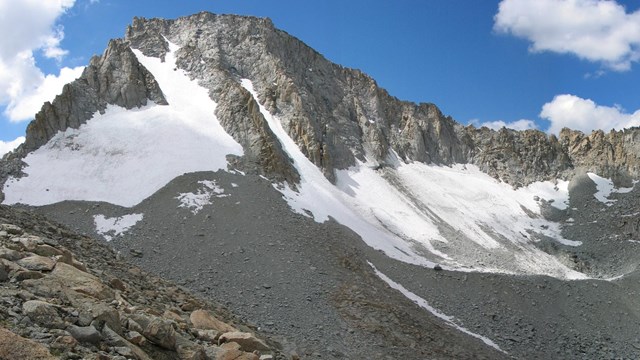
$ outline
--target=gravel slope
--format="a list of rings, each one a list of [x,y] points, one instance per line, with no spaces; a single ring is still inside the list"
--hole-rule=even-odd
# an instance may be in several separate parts
[[[268,181],[258,177],[217,172],[189,174],[179,177],[153,196],[131,210],[106,204],[67,202],[38,209],[56,219],[88,233],[94,232],[93,215],[119,216],[132,213],[144,213],[144,219],[128,232],[110,243],[126,257],[142,267],[172,280],[226,305],[267,333],[278,337],[287,349],[312,358],[335,359],[513,358],[542,359],[556,358],[581,359],[637,358],[640,354],[640,307],[637,298],[638,276],[631,247],[639,245],[628,241],[602,242],[595,228],[566,226],[566,238],[584,240],[586,234],[595,234],[577,253],[541,242],[540,246],[579,267],[588,263],[592,274],[615,275],[624,270],[634,271],[619,281],[562,281],[552,278],[435,271],[397,262],[368,247],[351,231],[335,223],[318,224],[308,218],[290,212],[286,204]],[[631,208],[638,197],[638,191],[623,195],[624,199],[602,212],[601,203],[589,201],[595,189],[587,182],[573,186],[571,208],[584,209],[579,216],[575,210],[555,215],[560,222],[572,217],[577,225],[590,216],[615,215],[616,206]],[[366,261],[440,311],[456,318],[459,325],[495,341],[508,355],[503,354],[456,330],[417,306],[378,278]],[[178,207],[177,194],[197,190],[200,180],[214,180],[231,196],[214,198],[213,203],[195,215],[187,209]],[[624,232],[612,224],[597,230],[612,235]]]

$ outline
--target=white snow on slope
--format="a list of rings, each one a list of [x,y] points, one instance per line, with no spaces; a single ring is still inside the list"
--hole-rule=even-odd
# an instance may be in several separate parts
[[[195,215],[207,205],[211,205],[214,197],[220,198],[230,196],[229,194],[224,194],[224,189],[218,186],[216,182],[212,180],[204,180],[197,183],[203,185],[197,189],[195,193],[180,193],[176,198],[180,203],[179,207],[190,209],[193,214]]]
[[[131,214],[118,217],[108,218],[103,215],[94,215],[94,223],[98,234],[104,237],[107,241],[111,241],[115,237],[124,233],[136,224],[143,219],[143,214]]]
[[[565,208],[568,195],[567,182],[539,183],[517,190],[482,173],[477,167],[469,165],[443,167],[414,163],[406,164],[399,161],[391,153],[389,161],[395,163],[395,169],[374,170],[369,164],[361,163],[350,169],[336,172],[336,185],[331,184],[317,167],[307,159],[276,118],[260,104],[260,110],[302,177],[296,192],[285,184],[280,190],[294,211],[306,215],[310,212],[316,221],[323,222],[331,217],[359,234],[369,246],[384,251],[387,255],[402,261],[432,267],[438,262],[444,268],[466,271],[484,271],[508,273],[541,274],[570,279],[586,278],[584,274],[569,269],[555,258],[533,246],[540,236],[547,236],[565,245],[580,246],[581,242],[566,240],[560,234],[559,225],[542,219],[539,204],[534,200],[534,196],[553,201],[554,206]],[[241,84],[258,99],[250,80],[244,79]]]
[[[613,193],[628,193],[633,190],[633,186],[630,188],[616,188],[614,185],[612,180],[601,177],[594,173],[587,173],[588,177],[596,184],[597,192],[593,195],[597,200],[609,206],[613,205],[613,203],[618,200],[608,198]]]
[[[400,284],[392,280],[387,276],[376,268],[371,262],[367,263],[372,267],[378,277],[388,284],[392,288],[402,293],[406,297],[422,308],[428,311],[435,316],[445,321],[446,324],[464,333],[481,340],[487,345],[501,352],[506,353],[497,344],[487,337],[474,333],[467,329],[457,324],[454,317],[446,315],[433,307],[423,298],[410,291]]]
[[[159,58],[146,57],[141,52],[134,50],[139,60],[156,78],[169,104],[165,106],[151,104],[138,109],[128,110],[115,106],[109,106],[103,115],[98,113],[78,129],[68,129],[64,132],[60,132],[44,146],[27,156],[24,160],[28,166],[23,170],[28,176],[18,179],[10,178],[4,185],[5,204],[22,203],[32,205],[43,205],[69,200],[103,201],[127,207],[134,206],[158,190],[176,177],[185,173],[200,171],[216,171],[227,167],[226,154],[243,155],[242,147],[222,128],[214,114],[216,104],[209,98],[208,91],[189,78],[184,71],[176,69],[174,53],[178,47],[172,43],[163,64]]]
[[[369,246],[381,250],[399,260],[419,265],[434,266],[434,263],[419,255],[413,251],[410,244],[394,236],[383,229],[373,226],[342,201],[343,193],[329,182],[318,168],[310,162],[283,128],[279,120],[273,116],[256,100],[263,115],[267,121],[271,129],[278,138],[286,152],[294,161],[294,165],[301,177],[297,192],[293,190],[285,184],[283,188],[278,188],[283,194],[294,211],[308,216],[305,210],[311,211],[315,220],[319,222],[328,221],[330,216],[342,224],[347,226],[360,235]],[[256,93],[250,80],[242,79],[242,85],[257,99]]]

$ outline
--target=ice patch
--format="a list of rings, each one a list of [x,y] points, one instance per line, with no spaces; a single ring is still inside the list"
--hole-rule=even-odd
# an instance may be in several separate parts
[[[108,241],[111,241],[113,238],[121,235],[127,231],[136,224],[143,219],[143,214],[133,214],[125,215],[120,217],[108,218],[101,214],[94,216],[94,222],[97,233],[102,236]]]
[[[171,43],[164,62],[157,58],[146,57],[139,51],[133,50],[139,61],[152,73],[159,84],[169,104],[165,106],[150,104],[141,108],[130,110],[110,105],[103,114],[97,113],[78,129],[69,129],[59,133],[45,145],[28,155],[24,160],[27,165],[23,171],[28,175],[19,179],[9,178],[4,185],[5,204],[21,203],[38,206],[69,200],[102,201],[128,207],[134,206],[157,191],[173,179],[185,173],[201,171],[215,171],[227,168],[226,154],[243,155],[242,146],[225,132],[215,116],[216,103],[209,98],[208,90],[200,86],[181,70],[176,70],[174,53],[179,47]]]
[[[596,184],[597,192],[593,195],[597,200],[607,205],[607,206],[611,206],[618,200],[608,198],[613,193],[628,193],[632,191],[637,181],[634,181],[634,186],[627,188],[616,188],[614,185],[612,180],[601,177],[594,173],[587,173],[588,177]]]
[[[497,344],[490,339],[486,337],[473,332],[457,324],[454,317],[446,315],[433,307],[424,299],[408,290],[400,284],[392,280],[387,276],[376,268],[370,261],[369,264],[373,269],[378,277],[386,283],[392,288],[400,292],[406,297],[422,308],[428,311],[435,316],[445,321],[446,324],[466,334],[481,340],[487,345],[497,350],[506,354],[506,352],[500,348]]]
[[[203,185],[197,189],[195,193],[180,193],[176,198],[180,201],[179,207],[187,208],[195,215],[207,205],[212,205],[212,198],[218,198],[230,196],[229,194],[224,194],[224,189],[218,186],[214,180],[205,180],[197,183]]]

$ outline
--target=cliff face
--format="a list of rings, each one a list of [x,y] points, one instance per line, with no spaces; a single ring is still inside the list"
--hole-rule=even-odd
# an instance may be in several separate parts
[[[0,179],[3,183],[9,174],[20,175],[20,158],[44,144],[58,131],[80,126],[97,111],[104,111],[108,103],[130,108],[142,106],[150,100],[158,104],[166,104],[163,94],[153,77],[136,59],[130,48],[138,49],[146,55],[163,58],[168,50],[168,41],[178,44],[177,64],[210,91],[210,97],[218,103],[216,114],[224,128],[245,148],[245,156],[233,160],[234,166],[296,184],[299,178],[287,155],[268,126],[255,100],[240,84],[239,79],[251,79],[258,94],[260,103],[280,119],[285,129],[307,157],[322,170],[328,179],[334,180],[334,170],[347,168],[359,161],[369,160],[382,166],[390,165],[389,156],[394,152],[401,160],[438,164],[469,163],[478,165],[482,170],[515,186],[522,186],[534,181],[571,177],[575,172],[590,170],[624,184],[640,176],[640,129],[585,134],[566,129],[558,137],[533,130],[519,131],[504,129],[497,131],[462,126],[443,114],[435,105],[404,102],[392,97],[371,78],[359,71],[333,64],[297,39],[275,28],[269,19],[201,13],[175,20],[135,18],[124,39],[112,41],[104,54],[93,59],[80,79],[66,86],[62,94],[51,103],[46,103],[28,128],[26,143],[14,154],[6,157]]]

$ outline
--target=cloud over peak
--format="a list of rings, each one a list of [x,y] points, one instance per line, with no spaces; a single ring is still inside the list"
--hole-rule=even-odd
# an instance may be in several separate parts
[[[7,142],[0,140],[0,158],[1,158],[7,153],[15,149],[16,148],[25,141],[25,137],[19,137],[15,139],[15,140]]]
[[[640,10],[629,14],[624,7],[613,0],[501,0],[498,12],[494,18],[494,30],[526,39],[531,42],[530,50],[534,52],[549,51],[564,54],[572,54],[589,61],[603,64],[607,68],[617,71],[625,71],[630,69],[632,63],[640,60]]]
[[[5,113],[11,121],[21,121],[31,119],[40,108],[43,102],[50,100],[62,90],[63,85],[80,75],[82,68],[62,68],[59,75],[45,75],[36,63],[34,53],[39,52],[43,57],[53,59],[60,62],[68,52],[60,46],[64,36],[63,28],[56,24],[57,19],[74,6],[76,0],[0,0],[0,33],[12,35],[5,36],[0,44],[0,106],[6,106]]]
[[[612,129],[622,129],[636,126],[640,126],[640,110],[630,113],[627,112],[619,106],[607,106],[599,105],[590,99],[586,99],[570,94],[556,95],[553,100],[543,105],[540,117],[552,122],[547,132],[555,134],[558,134],[562,128],[566,127],[588,133],[594,130],[601,130],[608,131]]]

